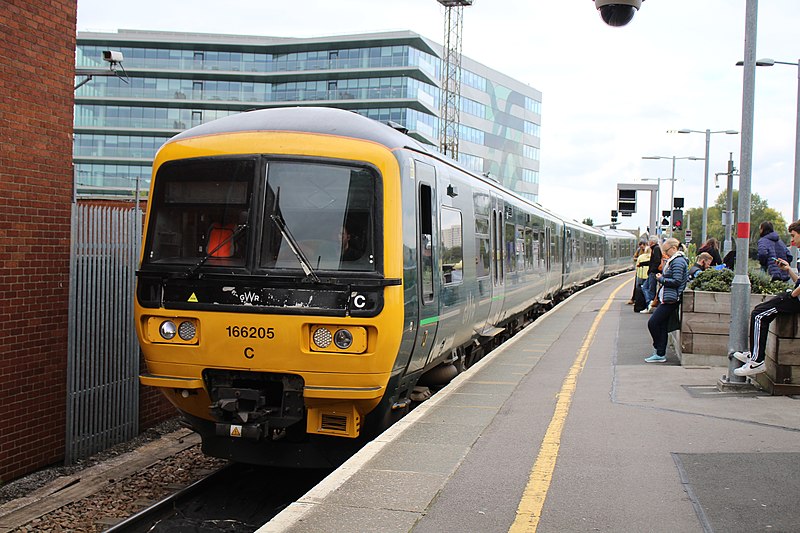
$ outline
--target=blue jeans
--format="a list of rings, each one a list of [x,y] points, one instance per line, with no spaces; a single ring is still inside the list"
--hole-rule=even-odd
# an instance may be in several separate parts
[[[647,278],[642,285],[642,289],[645,299],[648,304],[653,301],[656,294],[657,280],[655,273],[649,274]]]
[[[648,328],[653,340],[653,346],[656,352],[660,356],[665,356],[668,342],[668,325],[669,319],[676,308],[680,305],[678,302],[672,303],[665,303],[661,302],[655,309],[648,321]]]

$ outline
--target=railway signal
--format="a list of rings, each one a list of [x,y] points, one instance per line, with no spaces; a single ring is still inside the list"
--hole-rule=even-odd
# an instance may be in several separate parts
[[[683,213],[681,209],[674,209],[672,213],[672,217],[673,231],[679,231],[683,230]]]
[[[630,216],[636,212],[636,189],[618,189],[618,211],[623,216]]]

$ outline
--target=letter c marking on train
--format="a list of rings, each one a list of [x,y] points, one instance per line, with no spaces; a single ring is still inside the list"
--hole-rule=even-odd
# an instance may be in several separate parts
[[[250,347],[246,347],[244,350],[244,356],[248,359],[252,359],[255,355],[254,349]]]
[[[366,303],[366,299],[364,295],[359,294],[354,297],[353,302],[353,303],[355,307],[361,309],[365,307]]]

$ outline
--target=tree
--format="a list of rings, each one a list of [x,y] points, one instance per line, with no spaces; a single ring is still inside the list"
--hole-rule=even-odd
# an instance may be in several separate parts
[[[784,242],[788,242],[787,222],[777,210],[769,207],[767,201],[763,199],[756,193],[751,193],[750,233],[749,255],[754,259],[757,255],[757,243],[759,236],[759,227],[762,222],[771,221],[776,231]],[[722,213],[727,207],[727,191],[723,191],[717,198],[713,206],[709,206],[707,216],[707,238],[716,238],[722,247],[726,230],[722,224]],[[685,219],[688,215],[691,221],[689,226],[696,237],[696,241],[701,247],[702,229],[702,208],[693,208],[686,210]],[[734,215],[738,205],[738,190],[733,190],[733,205]],[[730,233],[735,247],[736,231],[735,225]],[[737,220],[733,220],[736,225]]]

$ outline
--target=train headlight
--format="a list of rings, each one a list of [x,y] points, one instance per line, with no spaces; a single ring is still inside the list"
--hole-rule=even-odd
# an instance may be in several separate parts
[[[310,328],[310,347],[311,351],[337,353],[361,354],[367,351],[367,328],[360,326],[322,325],[312,325]]]
[[[159,332],[162,338],[166,340],[170,340],[174,338],[177,332],[177,328],[174,322],[168,320],[163,322],[162,322],[159,328]]]
[[[344,329],[340,329],[335,332],[333,340],[336,347],[342,350],[347,350],[353,343],[353,336],[348,330]]]
[[[178,328],[178,334],[181,339],[185,341],[190,341],[195,337],[196,333],[196,327],[194,323],[190,321],[183,321]]]
[[[316,347],[323,349],[329,347],[332,341],[332,335],[329,329],[322,327],[318,327],[313,334],[313,341]]]
[[[151,343],[164,344],[195,345],[199,344],[200,330],[200,324],[198,319],[186,317],[145,316],[142,325],[146,339]]]

